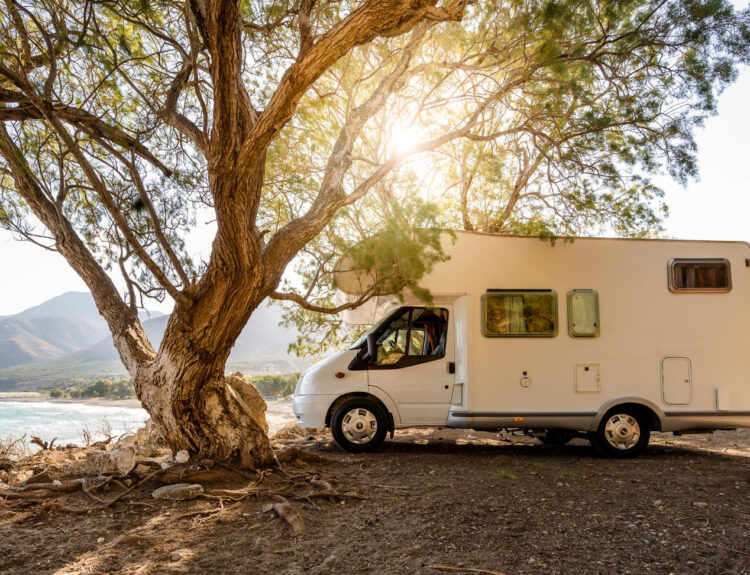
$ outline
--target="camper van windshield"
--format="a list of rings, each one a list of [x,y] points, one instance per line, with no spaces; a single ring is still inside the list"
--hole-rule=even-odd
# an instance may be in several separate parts
[[[377,332],[392,316],[394,314],[387,314],[379,321],[357,339],[354,343],[349,349],[351,350],[360,348],[365,344],[366,338],[368,334]]]

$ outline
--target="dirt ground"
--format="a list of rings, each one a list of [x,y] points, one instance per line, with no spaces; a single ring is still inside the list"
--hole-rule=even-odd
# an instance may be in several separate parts
[[[291,502],[305,522],[306,533],[295,537],[289,524],[267,509],[268,499],[246,498],[239,502],[223,501],[208,497],[182,502],[153,500],[149,495],[156,485],[146,485],[110,507],[81,514],[33,509],[21,511],[0,507],[0,572],[19,574],[129,573],[314,574],[422,574],[490,572],[508,574],[750,574],[750,430],[681,437],[656,433],[648,452],[636,460],[619,461],[599,459],[585,441],[577,440],[562,449],[542,445],[534,439],[454,430],[400,432],[375,455],[350,455],[339,450],[327,434],[283,441],[320,457],[314,461],[290,463],[263,479],[263,487],[287,489],[292,481],[299,496],[311,493],[310,480],[325,479],[338,495]],[[219,493],[219,487],[242,488],[248,480],[239,478],[222,485],[205,485],[207,493]],[[80,493],[69,496],[70,505],[89,505],[92,501]]]

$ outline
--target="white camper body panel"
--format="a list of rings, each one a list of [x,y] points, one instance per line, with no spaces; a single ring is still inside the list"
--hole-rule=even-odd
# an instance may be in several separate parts
[[[609,407],[634,402],[648,407],[654,415],[654,427],[666,431],[675,430],[750,427],[750,377],[748,347],[750,340],[750,245],[740,242],[604,239],[547,240],[458,232],[454,242],[446,235],[443,242],[450,259],[438,265],[419,283],[434,295],[434,305],[450,308],[449,335],[455,367],[450,403],[445,408],[446,425],[478,429],[525,428],[594,431]],[[554,290],[557,297],[557,333],[552,337],[487,337],[482,330],[482,297],[491,290]],[[673,258],[723,258],[730,263],[731,289],[724,293],[675,293],[669,289],[668,266]],[[568,292],[575,289],[595,290],[598,294],[600,327],[597,337],[572,337],[568,330]],[[356,323],[358,314],[372,322],[399,305],[425,305],[407,293],[403,303],[380,298],[367,308],[348,313],[343,319]],[[363,286],[362,278],[350,272],[336,277],[344,298],[354,298]],[[422,424],[402,418],[395,397],[389,400],[395,428]],[[400,378],[408,383],[411,370],[426,364],[387,371],[391,386]],[[325,414],[306,419],[322,427]],[[372,388],[373,394],[382,396],[385,390]],[[369,376],[381,377],[382,372],[371,370]]]
[[[465,293],[463,305],[455,306],[453,324],[461,334],[456,336],[456,383],[465,383],[462,406],[451,406],[451,413],[499,415],[452,415],[450,423],[476,427],[518,426],[517,418],[543,414],[546,428],[560,418],[589,418],[593,421],[604,405],[620,398],[638,398],[665,414],[664,430],[693,427],[710,417],[716,426],[750,425],[750,373],[746,351],[750,338],[750,269],[746,265],[750,250],[746,243],[643,240],[577,239],[571,243],[559,240],[555,244],[535,238],[518,238],[459,233],[455,243],[445,242],[452,259],[439,265],[420,283],[440,301],[444,294]],[[558,331],[555,337],[484,337],[481,325],[481,296],[489,290],[553,289],[558,299]],[[668,285],[668,263],[674,258],[726,258],[730,263],[732,286],[728,293],[672,293]],[[573,289],[594,289],[599,295],[600,334],[596,337],[571,337],[568,332],[567,293]],[[676,392],[676,400],[665,401],[665,392],[675,394],[670,382],[663,388],[663,363],[666,358],[685,358],[665,362],[689,365],[691,379],[690,392]],[[576,365],[599,366],[599,391],[576,390]],[[717,402],[719,397],[726,397],[721,413]],[[669,367],[665,376],[675,375]],[[530,381],[522,382],[525,372]]]

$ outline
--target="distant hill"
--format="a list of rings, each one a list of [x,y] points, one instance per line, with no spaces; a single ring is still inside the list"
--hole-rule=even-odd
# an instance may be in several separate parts
[[[106,335],[107,329],[104,323],[81,317],[34,317],[28,318],[18,315],[0,320],[0,367],[4,367],[36,361],[54,360],[92,345]]]
[[[106,324],[99,314],[90,293],[68,292],[17,314],[0,318],[0,382],[5,382],[5,387],[19,383],[26,389],[76,377],[125,376],[126,372],[119,359]],[[303,369],[309,365],[307,361],[287,354],[288,344],[296,340],[296,332],[279,326],[281,309],[264,305],[255,311],[236,343],[229,358],[228,370],[236,370],[248,373],[286,373]],[[153,345],[158,347],[170,316],[158,313],[141,314],[144,329]]]
[[[101,316],[90,293],[69,291],[48,300],[36,306],[29,308],[11,316],[0,316],[0,321],[11,318],[37,319],[42,318],[83,318],[105,325],[104,320]],[[143,311],[138,314],[142,320],[166,315],[158,311],[147,312]]]
[[[99,314],[91,294],[83,292],[67,292],[17,314],[0,318],[0,368],[40,361],[58,360],[68,355],[91,347],[109,334],[105,321]],[[164,316],[160,312],[156,316]],[[143,315],[144,320],[149,316]]]
[[[299,358],[287,356],[288,345],[296,339],[296,332],[280,326],[281,312],[279,308],[263,305],[254,312],[234,346],[229,359],[230,363],[267,360],[274,361],[282,359],[303,366],[305,362],[300,363]],[[72,354],[70,358],[76,361],[100,361],[117,360],[118,356],[111,339],[108,334],[105,338],[88,348]],[[162,316],[146,321],[142,324],[153,346],[159,348],[169,316]]]

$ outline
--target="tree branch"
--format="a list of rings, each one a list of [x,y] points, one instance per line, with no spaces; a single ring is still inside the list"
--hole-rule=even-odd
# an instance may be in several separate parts
[[[71,136],[51,110],[45,110],[45,117],[61,138],[69,150],[75,157],[89,181],[96,191],[100,200],[136,254],[170,296],[177,301],[187,304],[189,299],[173,285],[165,273],[156,263],[141,244],[121,212],[116,205],[108,189],[86,157],[78,144]]]
[[[54,235],[57,249],[88,286],[95,300],[99,311],[106,321],[113,335],[115,345],[125,366],[132,376],[140,367],[153,361],[155,354],[141,326],[137,316],[121,299],[113,283],[77,234],[68,220],[64,218],[53,202],[47,199],[40,189],[38,183],[23,154],[7,132],[4,125],[0,123],[0,153],[11,169],[17,192],[21,195],[41,222]]]
[[[268,104],[261,114],[243,146],[239,158],[240,165],[249,162],[264,152],[274,137],[290,119],[303,95],[312,84],[338,60],[353,48],[367,43],[378,37],[390,37],[404,34],[426,19],[437,21],[460,21],[468,0],[453,0],[446,8],[434,8],[435,0],[368,0],[318,39],[305,54],[287,69]]]
[[[274,291],[270,293],[268,297],[277,300],[286,301],[290,301],[307,310],[319,313],[332,314],[336,314],[347,310],[356,308],[362,305],[377,295],[377,287],[385,281],[393,278],[382,278],[376,282],[354,301],[350,302],[334,307],[319,306],[310,302],[304,297],[295,293]]]
[[[19,121],[44,119],[43,108],[51,109],[62,120],[80,129],[91,136],[103,138],[132,151],[153,165],[166,175],[171,176],[171,171],[142,144],[138,140],[121,129],[110,125],[99,118],[82,109],[62,104],[54,104],[47,100],[39,99],[40,106],[26,93],[0,88],[0,102],[13,103],[18,104],[12,108],[0,107],[0,122],[9,121]],[[6,72],[12,72],[0,64],[0,73],[10,78]],[[30,86],[23,87],[31,89]]]
[[[204,134],[193,122],[184,115],[177,111],[177,105],[179,97],[184,87],[188,82],[193,70],[192,62],[185,61],[179,72],[175,76],[167,93],[167,97],[164,104],[160,110],[158,110],[158,114],[163,120],[186,136],[205,154],[208,152],[208,144]]]

